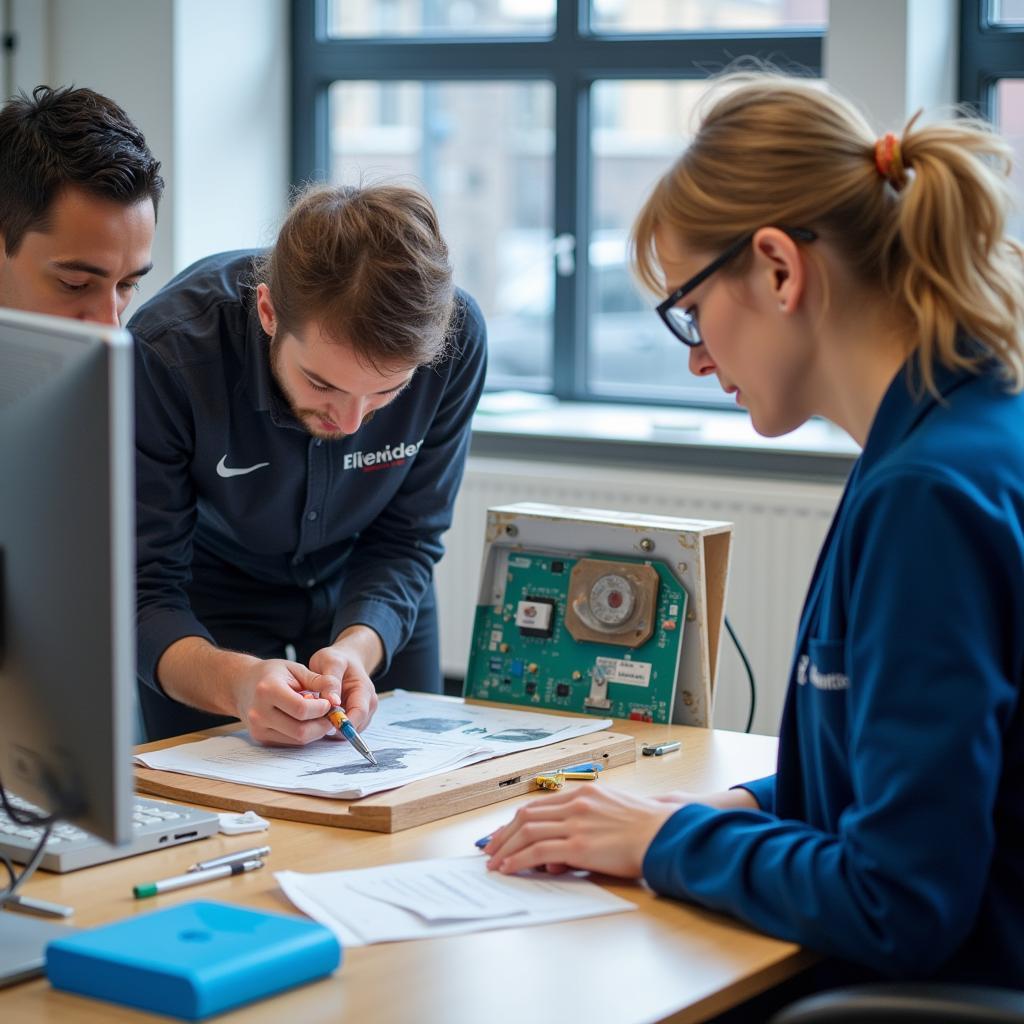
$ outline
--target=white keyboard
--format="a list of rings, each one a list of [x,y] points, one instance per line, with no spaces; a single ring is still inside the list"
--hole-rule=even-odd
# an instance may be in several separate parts
[[[59,822],[53,828],[40,863],[42,869],[62,873],[211,836],[218,831],[219,820],[215,812],[137,797],[133,812],[133,838],[122,846],[115,846],[73,825]],[[16,862],[27,863],[43,832],[43,827],[21,825],[11,820],[0,803],[0,851]],[[8,792],[8,800],[14,808],[37,814],[46,813],[40,808]]]

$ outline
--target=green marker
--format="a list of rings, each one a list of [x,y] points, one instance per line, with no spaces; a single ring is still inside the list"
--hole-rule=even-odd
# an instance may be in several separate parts
[[[263,859],[253,859],[230,864],[226,864],[188,873],[149,883],[134,886],[133,892],[136,899],[141,899],[214,880],[256,870],[264,866]]]

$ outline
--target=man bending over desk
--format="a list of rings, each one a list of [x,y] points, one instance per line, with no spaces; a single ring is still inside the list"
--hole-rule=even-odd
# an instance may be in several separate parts
[[[134,316],[129,326],[137,342],[138,643],[141,709],[150,740],[240,719],[255,739],[266,744],[305,744],[331,733],[328,699],[304,700],[299,690],[338,695],[356,728],[364,727],[377,705],[372,677],[411,689],[441,689],[433,573],[463,470],[471,420],[485,377],[485,332],[480,312],[470,297],[454,289],[448,255],[430,202],[414,190],[392,186],[356,188],[317,186],[299,197],[270,251],[224,253],[187,268]]]

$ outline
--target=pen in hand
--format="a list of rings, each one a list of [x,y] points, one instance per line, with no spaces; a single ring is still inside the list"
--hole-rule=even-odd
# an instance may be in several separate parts
[[[265,866],[262,859],[243,860],[191,872],[150,883],[146,883],[134,886],[133,892],[136,899],[140,899],[222,878],[256,870]]]
[[[377,760],[348,718],[345,712],[341,707],[335,706],[330,709],[325,716],[338,731],[344,735],[361,756],[365,759],[374,767],[379,767]],[[311,691],[301,691],[302,696],[309,699],[318,699],[322,696],[317,692]]]
[[[375,757],[352,725],[344,711],[339,707],[334,707],[326,716],[331,722],[349,741],[356,750],[374,767],[378,767],[378,763]]]

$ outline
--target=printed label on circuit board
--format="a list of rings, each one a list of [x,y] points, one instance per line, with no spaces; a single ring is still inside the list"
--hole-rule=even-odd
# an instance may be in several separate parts
[[[649,687],[650,683],[652,667],[651,663],[603,657],[598,657],[595,664],[608,682],[641,687]]]

